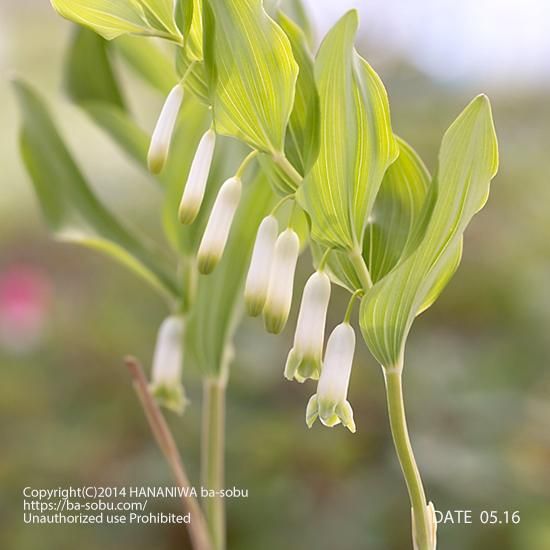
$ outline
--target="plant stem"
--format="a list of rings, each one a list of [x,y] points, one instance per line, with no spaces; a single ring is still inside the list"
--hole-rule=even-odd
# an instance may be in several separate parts
[[[258,150],[254,150],[248,154],[243,161],[239,167],[236,173],[236,177],[242,178],[243,174],[252,161],[256,158],[258,154]]]
[[[350,323],[351,316],[353,309],[354,303],[357,297],[362,295],[365,292],[361,289],[359,289],[352,294],[350,299],[345,313],[344,322],[346,323]]]
[[[364,291],[369,290],[373,285],[369,272],[361,253],[360,249],[354,249],[349,251],[348,256],[354,267],[357,275],[359,278]]]
[[[430,534],[431,530],[428,518],[426,498],[420,475],[414,456],[408,432],[404,405],[402,383],[402,367],[395,367],[391,369],[384,369],[387,397],[387,403],[391,430],[396,451],[406,483],[410,499],[414,521],[415,550],[431,550]]]
[[[201,474],[202,484],[213,496],[209,496],[204,503],[204,507],[214,550],[224,550],[226,543],[226,534],[225,503],[219,492],[224,489],[225,406],[226,378],[224,374],[217,378],[206,378],[203,383],[203,422],[201,460]]]
[[[296,187],[300,186],[304,178],[300,174],[289,161],[283,153],[274,153],[272,156],[274,162],[285,174],[293,182]]]
[[[172,434],[158,405],[151,394],[146,377],[138,360],[132,357],[125,357],[125,363],[132,377],[134,387],[141,403],[153,434],[171,469],[178,486],[183,488],[192,487],[184,467]],[[211,550],[211,544],[205,519],[197,499],[192,496],[182,497],[182,504],[185,512],[190,514],[191,519],[188,528],[193,550]]]

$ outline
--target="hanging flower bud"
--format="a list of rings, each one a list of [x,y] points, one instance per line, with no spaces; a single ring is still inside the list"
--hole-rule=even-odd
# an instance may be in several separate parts
[[[328,340],[324,363],[317,389],[317,394],[313,395],[308,404],[306,414],[306,422],[310,428],[318,416],[325,426],[332,427],[342,422],[353,434],[357,430],[353,418],[353,411],[347,399],[348,388],[352,365],[355,346],[355,334],[350,324],[345,321],[334,329]]]
[[[275,217],[271,215],[264,218],[259,227],[253,251],[245,287],[245,302],[247,310],[250,315],[255,317],[261,313],[265,303],[267,295],[271,268],[273,259],[274,251],[278,233],[278,223]]]
[[[286,324],[290,310],[292,300],[295,270],[299,252],[299,239],[295,231],[289,228],[284,231],[278,238],[276,242],[265,306],[263,311],[266,330],[271,333],[277,334],[281,332]]]
[[[434,504],[430,501],[426,507],[428,524],[428,533],[430,538],[428,546],[429,550],[436,550],[437,544],[437,521]],[[413,509],[411,507],[412,526],[413,546],[415,550],[419,549],[416,538],[417,534]]]
[[[239,177],[232,177],[224,182],[217,196],[201,242],[199,247],[198,256],[198,267],[200,272],[204,274],[211,273],[221,258],[228,239],[229,234],[233,219],[240,200],[242,183]]]
[[[323,272],[316,272],[308,280],[304,289],[295,335],[294,346],[289,353],[285,369],[285,377],[290,380],[295,379],[300,382],[304,382],[307,378],[318,379],[321,371],[321,364],[327,311],[330,298],[331,286],[329,277]]]
[[[148,154],[148,167],[151,172],[157,174],[161,172],[165,164],[168,154],[174,128],[184,96],[184,88],[178,83],[168,95],[162,109],[152,136]]]
[[[179,218],[182,224],[191,224],[195,219],[200,209],[203,200],[212,162],[214,152],[216,137],[214,130],[209,129],[202,137],[197,148],[189,173],[179,208]]]
[[[170,316],[164,320],[159,329],[154,354],[152,372],[151,391],[159,402],[164,406],[181,414],[187,402],[181,380],[183,353],[182,347],[184,326],[182,318],[178,316]]]

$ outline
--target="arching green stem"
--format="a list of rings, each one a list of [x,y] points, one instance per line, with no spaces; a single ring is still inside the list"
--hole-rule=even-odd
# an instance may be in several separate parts
[[[420,550],[432,550],[431,541],[431,527],[428,515],[426,497],[419,471],[415,459],[408,432],[403,398],[402,377],[402,366],[384,369],[388,411],[392,435],[396,451],[405,480],[411,504],[414,523],[415,549]]]
[[[361,253],[360,249],[355,248],[348,252],[348,256],[354,267],[356,273],[360,281],[364,291],[366,291],[372,287],[373,285],[371,277],[365,262]]]

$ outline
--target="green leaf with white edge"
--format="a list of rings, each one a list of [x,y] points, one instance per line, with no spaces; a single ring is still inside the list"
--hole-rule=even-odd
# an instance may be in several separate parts
[[[75,23],[89,28],[109,40],[125,34],[134,34],[146,36],[154,36],[170,40],[178,43],[182,43],[182,36],[175,22],[173,0],[126,0],[122,1],[106,0],[51,0],[52,7],[63,17]]]
[[[91,118],[94,122],[109,134],[122,148],[126,153],[140,164],[145,165],[149,143],[149,138],[143,130],[139,128],[127,112],[122,92],[116,78],[111,62],[108,49],[110,44],[98,35],[84,28],[77,28],[73,39],[70,45],[65,66],[65,88],[71,100],[78,104]],[[89,78],[90,74],[94,74],[94,78]]]
[[[142,80],[166,96],[179,80],[179,78],[174,67],[173,60],[169,57],[158,47],[153,43],[134,36],[121,36],[115,40],[113,44],[116,51],[120,53],[124,60]]]
[[[498,169],[498,146],[489,102],[486,96],[481,95],[474,99],[452,124],[444,135],[440,149],[438,173],[432,184],[428,198],[433,204],[428,215],[420,215],[405,248],[402,260],[384,277],[375,284],[362,300],[360,322],[363,335],[371,351],[382,366],[389,368],[402,365],[405,343],[415,317],[429,306],[441,291],[456,269],[460,256],[462,235],[471,219],[484,205],[488,198],[490,183]]]
[[[357,12],[351,11],[336,24],[323,41],[316,60],[316,79],[321,101],[321,141],[320,152],[315,165],[298,192],[298,199],[311,218],[313,238],[325,246],[349,250],[360,249],[366,224],[387,167],[395,160],[398,150],[391,128],[389,106],[386,92],[380,79],[371,67],[355,51],[354,44],[358,23]]]
[[[285,33],[266,13],[260,0],[205,0],[205,58],[209,75],[211,96],[217,132],[241,139],[255,149],[271,154],[282,154],[287,126],[294,102],[295,85],[298,74],[298,67],[294,59],[290,43]]]
[[[431,180],[430,174],[422,161],[413,148],[400,138],[396,138],[399,146],[399,157],[390,165],[385,174],[371,214],[369,218],[363,245],[363,253],[372,281],[377,282],[395,266],[401,257],[413,228],[424,207]]]
[[[229,360],[234,334],[243,311],[243,289],[248,269],[249,259],[260,222],[273,206],[273,193],[261,173],[247,184],[231,232],[230,238],[222,259],[213,274],[199,277],[197,298],[190,315],[186,330],[186,351],[203,375],[218,376],[225,362]]]
[[[32,89],[20,81],[14,83],[23,116],[20,145],[22,157],[31,178],[45,218],[51,230],[59,239],[78,243],[101,250],[130,268],[171,299],[177,299],[179,289],[170,272],[170,267],[158,251],[151,245],[145,245],[145,237],[137,237],[117,221],[115,217],[103,206],[93,193],[63,142],[43,103]]]

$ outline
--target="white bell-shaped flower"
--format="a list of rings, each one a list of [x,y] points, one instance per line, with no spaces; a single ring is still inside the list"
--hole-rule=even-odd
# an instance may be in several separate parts
[[[181,380],[183,361],[183,339],[184,325],[182,317],[173,315],[163,321],[159,329],[154,353],[152,370],[151,391],[161,404],[179,413],[183,412],[186,402],[185,394]]]
[[[200,272],[204,274],[211,273],[220,260],[226,245],[233,220],[240,200],[242,185],[240,178],[236,177],[232,177],[224,182],[218,193],[203,236],[199,247],[198,256],[198,267]]]
[[[166,162],[174,129],[184,96],[184,89],[181,84],[177,84],[168,95],[160,113],[156,126],[153,132],[148,153],[148,166],[150,171],[156,174],[161,172]]]
[[[262,311],[266,300],[268,289],[271,269],[278,232],[278,224],[277,219],[271,215],[263,219],[258,229],[245,286],[245,302],[248,313],[252,316],[258,316]]]
[[[308,404],[306,414],[306,422],[310,428],[313,424],[317,416],[325,426],[332,427],[340,423],[347,427],[354,434],[356,430],[351,406],[347,400],[348,389],[355,347],[355,332],[349,323],[345,322],[337,326],[331,334],[328,341],[322,370],[317,389],[317,394],[313,395]]]
[[[331,284],[328,275],[321,271],[313,274],[308,280],[304,288],[297,324],[294,341],[294,345],[288,356],[285,368],[285,377],[290,380],[295,379],[300,382],[304,382],[307,378],[318,379],[321,371],[321,367],[326,319],[331,291]]]
[[[179,218],[182,224],[191,224],[195,219],[199,211],[202,204],[209,175],[215,147],[216,138],[216,134],[213,129],[209,129],[202,137],[199,143],[193,160],[190,169],[179,208]]]
[[[286,324],[291,306],[296,266],[300,245],[298,236],[293,229],[289,228],[280,234],[276,242],[271,270],[267,296],[263,312],[266,330],[271,333],[277,334],[281,332]]]

